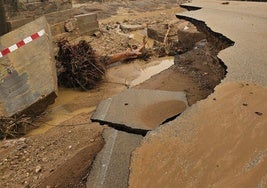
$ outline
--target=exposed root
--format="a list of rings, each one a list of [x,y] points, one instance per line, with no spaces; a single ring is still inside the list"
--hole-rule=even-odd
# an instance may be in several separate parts
[[[22,134],[20,130],[24,127],[29,126],[27,125],[32,125],[32,121],[31,118],[23,115],[24,116],[16,117],[7,117],[1,116],[0,119],[0,140],[3,139],[11,138],[15,138]]]
[[[79,88],[85,90],[91,89],[96,86],[99,81],[101,81],[105,73],[105,67],[103,63],[97,60],[97,56],[93,50],[89,43],[83,40],[76,45],[71,45],[66,39],[58,43],[59,50],[58,55],[56,58],[57,62],[58,78],[58,82],[60,86],[72,88]]]

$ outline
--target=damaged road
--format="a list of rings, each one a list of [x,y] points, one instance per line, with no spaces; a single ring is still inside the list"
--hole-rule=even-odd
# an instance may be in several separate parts
[[[92,36],[86,35],[78,36],[75,31],[63,34],[71,44],[76,44],[82,40],[87,41],[97,53],[106,56],[124,51],[128,49],[136,49],[145,35],[148,40],[146,47],[150,56],[141,59],[120,62],[107,68],[104,80],[92,90],[85,92],[63,88],[59,88],[58,97],[55,103],[48,108],[44,114],[37,118],[33,125],[37,128],[21,139],[0,141],[0,187],[14,187],[18,186],[29,187],[86,187],[128,187],[156,186],[160,184],[164,187],[171,185],[169,179],[173,178],[172,171],[176,174],[182,173],[184,176],[174,177],[175,182],[181,183],[180,177],[187,183],[178,185],[190,185],[206,179],[199,178],[201,172],[213,172],[215,181],[217,176],[213,168],[218,169],[230,160],[228,154],[221,160],[204,149],[211,148],[218,153],[223,152],[227,154],[228,148],[220,150],[221,140],[229,140],[227,146],[232,145],[235,139],[227,134],[233,129],[227,129],[228,117],[237,117],[241,114],[248,115],[236,120],[246,123],[252,120],[258,124],[256,134],[264,122],[265,106],[253,97],[264,99],[265,95],[261,87],[249,84],[236,84],[224,86],[213,94],[215,86],[224,78],[224,82],[230,78],[236,79],[234,72],[238,72],[238,67],[234,69],[237,58],[229,53],[223,58],[221,50],[233,45],[233,41],[237,43],[232,47],[239,46],[237,41],[234,37],[226,35],[230,40],[198,26],[202,25],[189,19],[184,15],[180,15],[185,19],[176,19],[175,14],[186,10],[178,7],[177,1],[138,1],[89,2],[85,3],[74,1],[74,6],[82,12],[87,13],[94,10],[99,12],[99,31]],[[94,123],[89,120],[99,103],[120,94],[126,90],[148,90],[159,93],[184,93],[189,107],[176,119],[158,127],[167,116],[155,118],[155,114],[163,112],[169,114],[160,102],[156,105],[143,110],[142,124],[146,124],[145,131],[149,126],[157,129],[149,132],[143,141],[143,136],[128,133]],[[249,67],[243,69],[242,78],[246,77],[245,81],[263,79],[265,75],[250,75]],[[194,158],[185,155],[191,146],[196,149],[189,154],[207,153],[198,164]],[[249,160],[262,159],[265,155],[263,150]],[[225,121],[225,133],[214,125]],[[197,168],[199,163],[200,167],[192,181],[190,170]],[[179,105],[173,102],[167,103],[171,110]],[[216,142],[216,147],[209,145],[211,136]],[[149,68],[155,68],[148,77],[144,76]],[[125,107],[129,107],[133,103],[128,101],[121,103]],[[248,162],[245,171],[255,166]],[[162,56],[169,55],[175,56],[166,60]],[[216,163],[209,158],[209,154],[217,159]],[[222,133],[207,137],[206,133]],[[203,146],[198,150],[200,144],[196,140],[203,141]],[[159,171],[161,176],[157,177],[152,173]],[[261,63],[260,70],[266,68]],[[206,129],[200,129],[207,125],[211,125]],[[234,61],[227,64],[229,58]],[[179,109],[170,115],[179,113]],[[232,130],[239,136],[239,131]],[[218,7],[225,6],[229,6],[219,4]],[[222,60],[216,57],[217,53]],[[115,113],[116,108],[110,112]],[[226,67],[222,61],[226,61]],[[130,120],[126,116],[124,120]],[[164,66],[160,63],[169,64]],[[242,130],[242,126],[237,127]]]
[[[267,96],[266,83],[266,47],[266,25],[267,11],[266,3],[229,1],[227,4],[214,0],[199,1],[193,0],[193,2],[183,5],[193,11],[177,14],[177,17],[188,20],[195,24],[207,26],[218,34],[226,36],[236,44],[219,52],[218,56],[227,66],[227,75],[222,82],[208,98],[193,105],[177,119],[147,135],[139,148],[134,151],[131,161],[131,169],[129,187],[248,187],[266,187],[266,128],[267,122],[266,113],[267,105],[266,100]]]

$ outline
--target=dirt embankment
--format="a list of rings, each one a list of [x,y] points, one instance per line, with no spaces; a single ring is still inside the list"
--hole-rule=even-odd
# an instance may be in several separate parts
[[[101,134],[103,128],[95,124],[90,124],[88,117],[89,114],[81,114],[63,123],[69,126],[60,126],[40,135],[12,140],[8,140],[0,142],[0,153],[1,157],[0,168],[0,174],[1,180],[0,187],[37,187],[37,183],[41,183],[38,187],[54,186],[62,187],[74,185],[78,187],[83,184],[82,179],[88,172],[96,153],[100,151],[104,143]],[[75,125],[80,123],[84,125]]]

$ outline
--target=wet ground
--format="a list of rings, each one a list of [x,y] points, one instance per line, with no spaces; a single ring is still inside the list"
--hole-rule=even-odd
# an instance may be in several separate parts
[[[202,43],[195,45],[187,52],[179,56],[159,58],[153,55],[149,61],[137,60],[120,63],[108,68],[105,79],[94,89],[87,92],[71,89],[60,88],[55,104],[51,105],[34,123],[37,128],[29,132],[24,138],[12,141],[1,141],[0,146],[0,176],[1,180],[0,187],[17,187],[21,186],[36,187],[56,186],[61,187],[84,187],[94,158],[104,145],[102,134],[104,127],[96,123],[92,123],[89,119],[100,101],[130,88],[156,89],[170,91],[182,91],[186,93],[189,105],[194,104],[198,101],[206,98],[225,75],[225,69],[214,55],[216,50],[210,41],[202,41]],[[111,54],[125,50],[131,45],[140,45],[140,33],[146,33],[141,29],[136,36],[136,32],[118,32],[117,28],[118,22],[122,21],[131,24],[160,24],[177,20],[174,14],[186,10],[181,9],[175,1],[155,3],[156,2],[126,1],[127,2],[99,3],[76,5],[84,11],[97,7],[103,10],[100,14],[100,22],[102,35],[98,38],[86,36],[73,40],[87,39],[99,55]],[[143,119],[149,123],[161,120],[160,116],[156,118],[150,117],[150,112],[161,112],[164,106],[173,109],[179,105],[177,101],[170,101],[163,104],[148,107],[145,112],[149,112]],[[113,167],[110,171],[111,175],[121,168],[115,162]],[[124,182],[128,182],[128,172],[122,174]],[[122,160],[129,160],[131,155],[131,149]],[[120,139],[125,139],[125,135],[121,134]],[[151,40],[148,45],[152,45]],[[124,161],[126,165],[130,165]],[[112,178],[107,181],[112,181]]]

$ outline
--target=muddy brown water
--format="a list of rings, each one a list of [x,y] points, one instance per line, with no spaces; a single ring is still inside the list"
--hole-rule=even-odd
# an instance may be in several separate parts
[[[64,88],[60,88],[59,91],[59,95],[54,104],[50,106],[47,110],[47,114],[46,118],[39,128],[35,129],[28,133],[28,136],[31,136],[40,134],[44,133],[50,129],[61,124],[79,114],[84,113],[89,113],[95,110],[96,106],[81,106],[80,108],[76,109],[73,110],[69,108],[70,104],[75,105],[74,102],[75,101],[79,98],[84,98],[89,94],[87,93],[76,90]],[[96,96],[95,99],[97,98]]]

